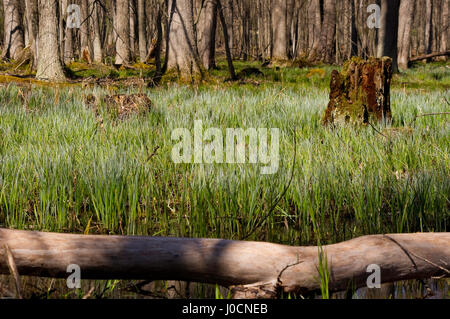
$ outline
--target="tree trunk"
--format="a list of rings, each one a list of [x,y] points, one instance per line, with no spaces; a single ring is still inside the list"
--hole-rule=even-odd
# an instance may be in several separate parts
[[[91,57],[90,43],[89,28],[89,21],[90,7],[87,0],[81,0],[81,9],[80,42],[80,55],[81,59],[87,62],[91,62],[92,58]]]
[[[399,13],[399,20],[398,43],[398,65],[399,69],[404,70],[408,69],[408,62],[410,47],[410,36],[412,17],[414,5],[414,0],[401,0],[400,4]]]
[[[202,68],[198,54],[197,44],[195,40],[193,14],[193,0],[169,0],[169,16],[171,15],[170,11],[173,4],[173,17],[170,25],[169,38],[169,46],[168,63],[167,68],[170,70],[175,70],[178,74],[180,79],[191,82],[197,80],[203,76]]]
[[[36,78],[41,80],[58,81],[64,81],[66,78],[63,71],[60,54],[58,36],[58,0],[39,0],[38,4],[39,12],[39,29],[38,58]]]
[[[139,53],[140,63],[145,62],[147,55],[147,47],[146,26],[146,18],[145,13],[146,1],[144,0],[138,0],[138,7],[137,11],[138,15],[138,29]]]
[[[3,0],[4,18],[4,43],[2,55],[2,59],[11,59],[16,60],[21,52],[24,48],[24,38],[23,17],[24,9],[20,0]]]
[[[234,80],[237,78],[236,75],[232,59],[232,54],[229,45],[228,29],[226,23],[223,11],[223,8],[220,0],[216,0],[217,4],[217,11],[220,19],[223,32],[224,36],[225,48],[227,60],[227,63],[231,79]]]
[[[392,66],[393,72],[397,72],[398,68],[397,63],[397,57],[398,53],[397,48],[398,17],[399,4],[399,0],[382,0],[381,5],[381,17],[379,34],[377,52],[377,56],[380,58],[384,56],[389,56],[392,60]]]
[[[277,61],[284,61],[288,60],[288,45],[287,22],[287,0],[274,0],[272,10],[272,25],[273,39],[272,60],[276,62]]]
[[[428,54],[432,52],[432,13],[433,11],[432,0],[426,0],[426,7],[425,28],[425,46],[426,50],[424,53]]]
[[[93,36],[94,34],[93,43],[93,61],[98,63],[102,63],[103,54],[101,37],[100,24],[100,15],[99,10],[101,10],[100,4],[96,3],[94,4],[92,20],[93,22]]]
[[[366,61],[362,60],[358,57],[354,57],[345,64],[341,73],[335,70],[331,73],[330,92],[330,100],[323,119],[323,124],[328,125],[350,124],[357,125],[367,124],[384,119],[390,120],[391,116],[390,103],[390,83],[392,75],[392,61],[389,57],[377,58],[370,58]]]
[[[116,0],[116,6],[115,23],[117,39],[116,42],[116,48],[115,65],[119,66],[123,64],[129,64],[131,55],[130,46],[130,19],[129,0]]]
[[[38,28],[39,22],[38,11],[37,0],[26,0],[25,4],[26,6],[26,15],[28,34],[28,45],[31,47],[33,55],[33,69],[35,69],[37,65],[38,47]]]
[[[309,41],[311,49],[309,53],[309,59],[314,60],[315,56],[320,45],[320,38],[322,26],[320,4],[320,0],[311,0],[309,10],[308,16],[309,14]]]
[[[68,4],[66,0],[62,2],[64,16],[66,16],[66,25],[64,35],[64,53],[63,55],[64,59],[64,63],[69,64],[74,61],[74,43],[73,39],[74,35],[73,32],[73,28],[71,28],[68,22],[68,16],[72,13],[67,12],[67,8]]]
[[[336,16],[336,0],[324,0],[324,17],[321,35],[321,39],[320,54],[321,60],[327,63],[333,63],[333,57],[335,50],[334,42],[335,40]]]
[[[315,44],[310,55],[310,60],[320,60],[327,63],[333,63],[333,58],[335,50],[335,40],[336,18],[336,0],[324,0],[324,11],[323,22],[321,27],[320,40],[317,42]]]
[[[9,274],[7,258],[13,261],[20,275],[27,275],[64,278],[68,278],[67,267],[71,264],[77,264],[81,270],[81,279],[138,279],[194,281],[231,287],[234,298],[275,298],[279,292],[309,293],[320,290],[320,269],[324,267],[323,258],[327,260],[325,271],[329,273],[329,291],[340,291],[352,287],[357,288],[366,286],[369,276],[368,265],[377,265],[380,269],[380,283],[412,279],[422,279],[449,274],[450,254],[450,233],[432,233],[398,234],[364,236],[340,243],[319,247],[296,247],[260,242],[234,241],[218,239],[198,239],[131,236],[105,236],[62,234],[0,229],[0,273]]]
[[[215,49],[216,39],[215,39],[217,24],[217,4],[216,0],[206,0],[203,5],[200,15],[198,25],[198,36],[197,34],[199,55],[202,62],[203,67],[208,70],[215,68]]]
[[[447,0],[443,0],[441,15],[440,42],[440,50],[441,52],[449,50],[448,43],[450,36],[450,29],[448,20],[449,12],[449,1]],[[446,56],[439,58],[439,60],[444,61],[448,60]]]

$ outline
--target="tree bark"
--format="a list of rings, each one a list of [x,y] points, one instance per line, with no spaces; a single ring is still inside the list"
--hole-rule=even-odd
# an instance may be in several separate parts
[[[73,39],[74,35],[73,32],[73,28],[70,27],[67,20],[69,13],[67,12],[67,8],[68,4],[66,0],[62,2],[63,12],[63,13],[66,18],[66,25],[64,35],[64,48],[63,55],[64,63],[68,64],[74,61],[74,43]]]
[[[273,0],[272,17],[272,24],[273,40],[272,61],[284,61],[288,60],[288,43],[287,20],[287,0]]]
[[[399,20],[398,43],[398,65],[399,69],[404,70],[408,69],[408,62],[410,47],[410,36],[412,17],[414,5],[414,0],[401,0],[400,4],[399,13]]]
[[[99,10],[101,10],[100,4],[96,3],[94,5],[92,18],[93,24],[93,61],[98,63],[102,63],[103,54],[101,37],[100,24],[100,14]]]
[[[377,52],[377,56],[380,58],[384,56],[389,56],[392,60],[392,66],[393,72],[397,72],[398,68],[397,63],[397,57],[398,53],[397,49],[398,27],[398,20],[399,0],[381,0],[381,17],[378,43]]]
[[[26,0],[25,4],[26,8],[26,15],[28,35],[28,45],[31,47],[33,55],[33,69],[36,69],[37,64],[38,48],[38,28],[39,22],[38,11],[37,0]]]
[[[449,12],[449,1],[447,0],[443,0],[441,15],[441,29],[440,36],[440,51],[445,51],[449,50],[448,43],[450,36],[450,29],[448,20]],[[439,59],[439,60],[446,61],[448,57],[444,56]]]
[[[327,259],[327,270],[330,275],[329,291],[337,291],[366,286],[369,274],[366,269],[373,264],[380,266],[380,279],[381,283],[412,279],[422,279],[434,276],[449,275],[450,253],[450,233],[432,233],[398,234],[364,236],[336,244],[322,246],[322,253],[318,247],[296,247],[260,242],[233,241],[218,239],[163,238],[159,237],[77,235],[0,229],[0,273],[8,275],[8,255],[4,247],[7,245],[20,275],[27,275],[64,278],[68,278],[67,267],[71,264],[77,264],[81,270],[81,279],[139,279],[192,281],[217,284],[231,287],[235,298],[276,297],[280,291],[306,294],[320,289],[320,276],[319,269],[324,267],[320,260]]]
[[[145,62],[147,55],[147,47],[146,26],[146,18],[145,13],[146,1],[144,0],[138,0],[138,6],[137,10],[138,16],[138,35],[139,49],[139,53],[140,63]]]
[[[129,64],[131,56],[130,43],[130,19],[129,0],[117,0],[116,3],[115,26],[117,35],[116,48],[115,65],[119,66],[123,64]]]
[[[432,0],[426,0],[426,6],[425,27],[425,46],[426,50],[424,53],[428,54],[432,52],[432,23],[433,23],[432,19],[433,7]]]
[[[324,11],[323,22],[321,27],[320,40],[314,46],[310,55],[310,59],[315,60],[320,60],[327,63],[333,63],[333,55],[335,51],[335,45],[336,15],[336,0],[324,0]]]
[[[169,36],[168,61],[167,68],[169,69],[176,70],[181,80],[190,81],[195,81],[203,76],[203,72],[198,53],[197,45],[195,39],[193,15],[193,0],[170,0],[168,5],[169,11],[169,16],[173,16],[170,26]],[[172,7],[174,10],[172,15],[171,13]]]
[[[216,0],[217,2],[217,11],[220,19],[223,32],[224,36],[225,48],[227,60],[228,69],[230,74],[231,79],[234,80],[237,78],[236,75],[232,59],[232,54],[229,45],[228,29],[226,23],[223,11],[223,8],[220,0]]]
[[[39,12],[39,23],[38,58],[36,78],[41,80],[58,81],[64,81],[66,78],[64,74],[60,54],[58,36],[58,0],[39,0],[38,4]]]
[[[217,4],[216,0],[206,0],[203,5],[200,15],[199,19],[198,36],[197,34],[199,55],[202,62],[203,67],[208,70],[215,68],[215,49],[216,39],[215,39],[217,24]]]
[[[80,55],[81,59],[87,62],[91,62],[91,54],[90,45],[91,43],[90,38],[90,34],[89,30],[90,28],[89,24],[90,6],[87,0],[81,0],[81,9],[80,42]]]
[[[2,59],[11,59],[16,60],[21,52],[24,48],[24,38],[23,17],[24,9],[22,5],[20,0],[3,0],[4,24],[4,43],[2,55]]]

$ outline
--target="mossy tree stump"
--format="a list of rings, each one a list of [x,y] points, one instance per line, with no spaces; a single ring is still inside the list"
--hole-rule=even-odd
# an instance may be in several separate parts
[[[391,119],[390,100],[390,84],[392,76],[392,59],[388,57],[378,58],[371,57],[367,60],[363,60],[354,56],[352,59],[346,62],[341,73],[335,70],[332,71],[330,84],[330,100],[323,119],[323,124],[329,124],[333,125],[346,124],[363,125],[378,121]]]

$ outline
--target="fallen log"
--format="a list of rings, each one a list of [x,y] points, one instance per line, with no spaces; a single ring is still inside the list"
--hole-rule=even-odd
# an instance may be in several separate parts
[[[410,58],[409,61],[410,62],[412,62],[419,61],[436,57],[443,56],[450,56],[450,50],[442,52],[436,52],[419,56]]]
[[[81,279],[131,279],[191,281],[218,284],[230,287],[235,298],[274,298],[281,292],[310,293],[320,289],[320,267],[318,246],[302,247],[287,246],[263,242],[235,241],[219,239],[200,239],[161,237],[82,235],[0,229],[0,274],[9,274],[7,246],[20,275],[25,275],[60,278],[67,278],[70,274],[66,272],[69,264],[78,264],[81,270]],[[448,276],[450,264],[450,233],[414,233],[364,236],[336,244],[322,246],[323,253],[322,257],[326,256],[330,283],[329,287],[330,291],[338,291],[353,287],[364,287],[370,274],[367,270],[368,265],[374,264],[379,266],[381,283],[403,280],[429,278],[433,276]]]

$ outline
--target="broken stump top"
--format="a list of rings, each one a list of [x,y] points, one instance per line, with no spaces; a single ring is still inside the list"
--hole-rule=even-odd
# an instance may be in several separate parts
[[[367,61],[357,57],[354,57],[345,63],[341,72],[333,70],[331,74],[330,87],[330,100],[323,119],[323,124],[327,125],[352,124],[356,125],[391,119],[390,100],[390,84],[392,76],[392,59],[388,57],[378,58],[370,57]]]

